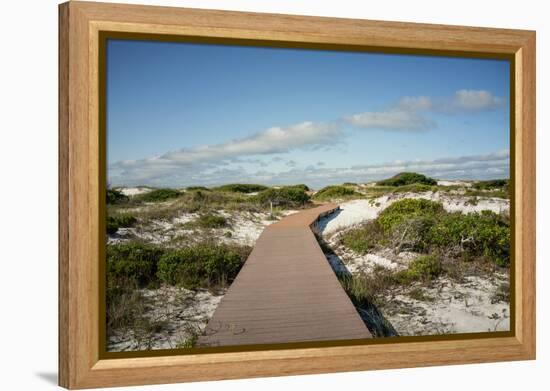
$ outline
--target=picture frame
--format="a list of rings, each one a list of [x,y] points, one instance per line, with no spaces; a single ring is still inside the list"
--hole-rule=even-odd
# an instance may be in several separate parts
[[[533,31],[269,14],[71,1],[59,5],[59,385],[71,389],[305,374],[535,359],[535,221],[536,202],[535,185],[535,35]],[[262,45],[283,47],[488,58],[508,58],[511,64],[511,108],[510,119],[513,138],[511,145],[514,229],[512,233],[514,261],[511,276],[513,320],[510,333],[498,337],[412,339],[388,343],[326,345],[314,347],[303,345],[264,349],[219,351],[191,354],[103,357],[99,340],[104,340],[100,326],[102,306],[101,285],[103,249],[105,176],[106,165],[104,133],[105,112],[103,96],[105,87],[100,62],[104,57],[104,38],[128,34],[158,39]]]

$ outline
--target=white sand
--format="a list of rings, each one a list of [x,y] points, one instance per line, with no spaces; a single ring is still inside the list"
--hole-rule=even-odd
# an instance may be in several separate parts
[[[182,288],[168,286],[164,286],[158,289],[144,289],[140,290],[146,304],[144,316],[154,322],[163,322],[163,327],[158,331],[147,335],[137,336],[129,332],[119,331],[109,337],[108,350],[113,351],[138,350],[148,349],[149,345],[153,349],[168,349],[175,348],[194,333],[201,333],[212,316],[225,292],[221,291],[215,295],[206,290],[193,291]]]
[[[411,298],[408,294],[415,286],[403,289],[389,300],[389,304],[383,310],[386,317],[400,335],[427,335],[495,331],[508,331],[510,326],[510,311],[509,304],[504,302],[492,303],[491,299],[499,284],[508,280],[506,276],[496,274],[493,278],[472,276],[465,278],[465,283],[457,283],[445,278],[440,278],[429,288],[422,287],[422,293],[434,301],[422,301]]]
[[[269,214],[266,213],[243,212],[239,213],[223,211],[219,213],[230,220],[231,226],[222,230],[230,233],[231,237],[221,236],[221,240],[228,243],[234,243],[242,245],[254,246],[255,242],[263,231],[263,229],[277,220],[268,220]]]
[[[492,303],[491,299],[501,283],[510,281],[507,275],[495,273],[494,275],[480,276],[469,276],[459,283],[444,277],[438,279],[427,285],[418,283],[408,286],[391,289],[387,292],[387,304],[381,310],[386,318],[400,335],[424,335],[477,332],[509,330],[509,303]],[[411,261],[421,254],[410,252],[393,253],[391,249],[385,249],[364,255],[358,255],[337,244],[337,238],[331,245],[335,253],[327,255],[327,259],[336,273],[348,274],[369,273],[376,267],[384,267],[393,271],[406,269]],[[424,301],[411,298],[408,293],[415,289],[419,290],[430,300]]]
[[[461,181],[442,180],[438,180],[437,183],[437,185],[442,186],[454,186],[471,187],[472,185],[472,183],[471,182]]]
[[[371,272],[375,267],[379,266],[393,270],[397,269],[400,264],[380,254],[370,253],[363,256],[355,256],[350,258],[340,256],[336,253],[334,254],[327,255],[327,259],[331,265],[334,271],[338,274],[347,274],[349,273],[354,274],[360,272]]]
[[[509,213],[509,200],[500,198],[477,197],[474,202],[473,197],[457,196],[451,196],[442,194],[439,192],[427,192],[418,194],[406,193],[398,199],[407,198],[425,199],[443,203],[444,210],[451,212],[473,213],[488,210],[498,214],[503,213]]]
[[[345,202],[340,204],[340,210],[321,219],[318,228],[324,234],[329,234],[376,218],[380,212],[390,204],[386,195],[377,199],[373,202],[364,199]]]
[[[226,227],[207,230],[197,229],[190,229],[184,226],[186,222],[191,222],[195,220],[199,217],[199,213],[183,213],[176,217],[170,220],[154,220],[146,226],[138,226],[130,228],[120,228],[117,233],[108,237],[108,244],[114,244],[124,242],[137,238],[153,244],[163,244],[183,236],[187,242],[199,241],[204,235],[200,234],[208,232],[209,236],[215,237],[222,243],[233,243],[241,245],[253,246],[265,227],[275,222],[281,218],[297,212],[293,210],[285,211],[274,220],[269,219],[269,213],[259,213],[244,211],[222,211],[217,213],[223,216],[228,220],[229,226]]]
[[[120,190],[124,195],[129,196],[133,196],[150,192],[152,190],[151,188],[139,187],[128,187],[126,188],[121,188],[117,189]]]

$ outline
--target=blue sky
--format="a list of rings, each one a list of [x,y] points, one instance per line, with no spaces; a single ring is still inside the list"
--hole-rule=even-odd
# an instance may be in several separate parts
[[[270,184],[303,183],[316,187],[347,181],[364,182],[390,176],[400,171],[416,171],[444,179],[468,179],[509,177],[509,62],[502,60],[471,59],[381,54],[158,42],[109,40],[107,50],[107,131],[108,179],[111,185],[144,185],[181,187],[191,185],[215,185],[232,182],[254,182]]]

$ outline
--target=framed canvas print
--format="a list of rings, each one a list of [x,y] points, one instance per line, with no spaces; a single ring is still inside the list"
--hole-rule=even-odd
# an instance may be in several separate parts
[[[60,4],[60,124],[60,307],[59,383],[66,388],[83,388],[528,359],[535,359],[535,32],[527,31],[79,2]]]

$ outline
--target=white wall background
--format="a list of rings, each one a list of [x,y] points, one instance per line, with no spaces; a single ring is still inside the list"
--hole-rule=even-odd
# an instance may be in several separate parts
[[[0,304],[0,359],[2,363],[1,390],[38,390],[55,388],[57,368],[57,0],[2,1],[0,80],[1,112],[0,121],[0,168],[1,172],[0,209]],[[212,391],[222,388],[226,391],[305,389],[340,390],[349,388],[426,390],[497,390],[542,389],[550,367],[548,335],[549,308],[547,303],[549,290],[547,259],[549,255],[549,197],[548,170],[550,166],[548,123],[548,85],[550,66],[548,59],[548,13],[544,9],[545,2],[532,0],[514,1],[497,1],[462,0],[453,2],[420,0],[378,1],[262,0],[217,0],[143,1],[133,0],[137,3],[265,12],[481,26],[530,29],[537,30],[538,108],[537,162],[538,168],[538,271],[538,360],[534,362],[521,362],[367,372],[186,384],[150,387],[144,389]]]

